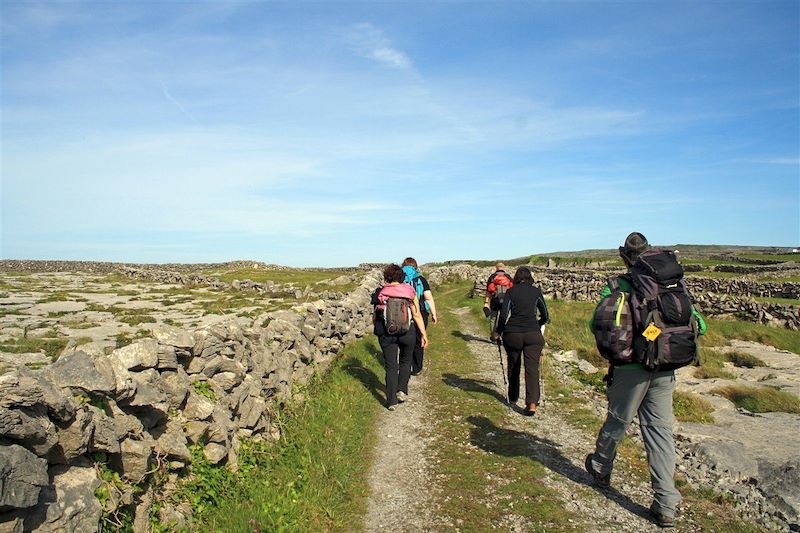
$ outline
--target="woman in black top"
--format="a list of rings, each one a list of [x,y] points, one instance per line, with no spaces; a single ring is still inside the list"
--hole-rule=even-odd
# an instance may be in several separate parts
[[[498,332],[502,333],[508,361],[508,401],[510,405],[516,404],[519,399],[519,378],[522,360],[524,360],[525,374],[525,416],[531,416],[535,414],[540,397],[539,378],[539,364],[544,344],[544,340],[541,328],[550,320],[542,292],[538,287],[534,286],[530,269],[524,266],[517,269],[513,279],[513,286],[506,293],[498,324]]]

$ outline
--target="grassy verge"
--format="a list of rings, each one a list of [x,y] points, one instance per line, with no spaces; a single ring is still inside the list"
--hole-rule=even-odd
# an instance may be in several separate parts
[[[468,282],[440,287],[436,295],[440,309],[440,323],[431,329],[431,347],[427,352],[429,360],[437,362],[430,369],[430,399],[433,412],[432,420],[439,483],[438,512],[441,520],[464,532],[478,532],[507,529],[508,523],[504,521],[510,512],[509,503],[513,503],[513,513],[539,524],[542,528],[564,530],[572,516],[563,506],[563,501],[542,483],[547,468],[531,457],[531,446],[554,446],[536,438],[534,434],[505,429],[504,419],[510,413],[494,386],[481,378],[478,364],[470,354],[457,316],[447,310],[467,306],[478,313],[481,302],[477,299],[465,298],[471,287]],[[524,480],[524,490],[520,486],[520,480]]]
[[[708,319],[708,331],[701,342],[706,346],[726,346],[730,339],[736,339],[757,342],[795,353],[800,355],[800,332],[785,329],[766,326],[743,321]]]
[[[206,507],[196,527],[197,531],[357,531],[365,510],[368,485],[364,473],[368,471],[372,445],[375,440],[373,420],[382,407],[376,399],[380,389],[382,368],[376,355],[379,351],[375,338],[369,337],[347,348],[328,373],[307,391],[308,400],[303,404],[290,407],[282,414],[286,418],[280,443],[270,445],[249,443],[236,483],[216,482],[216,487],[223,491],[219,499]],[[205,476],[212,481],[221,469],[212,467]]]
[[[727,398],[739,407],[755,413],[772,412],[782,412],[800,414],[800,398],[788,392],[770,387],[755,387],[743,385],[732,385],[713,389],[711,392],[721,395]]]
[[[711,403],[696,394],[679,390],[675,390],[673,394],[673,407],[674,415],[677,420],[685,422],[708,423],[713,423],[714,419],[712,415],[714,409]]]

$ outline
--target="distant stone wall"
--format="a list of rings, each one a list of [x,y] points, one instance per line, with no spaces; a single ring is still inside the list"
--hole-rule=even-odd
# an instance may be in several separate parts
[[[135,531],[148,531],[151,504],[175,489],[179,471],[191,464],[190,445],[201,445],[206,460],[235,466],[241,439],[276,439],[280,432],[274,417],[276,405],[291,398],[294,384],[307,384],[314,372],[326,369],[343,347],[371,330],[370,294],[380,281],[379,271],[367,273],[359,287],[343,299],[300,304],[291,310],[266,313],[252,321],[237,319],[192,331],[164,327],[154,328],[152,336],[106,354],[94,350],[68,349],[53,363],[34,370],[23,363],[31,358],[19,353],[0,359],[0,531],[98,531],[103,509],[94,492],[101,486],[107,494],[106,511],[131,504],[135,509]],[[160,512],[161,523],[187,524],[192,510],[163,503]],[[110,468],[119,473],[126,484],[107,483],[99,477],[94,461],[104,455]],[[155,469],[167,471],[167,482],[156,489],[151,482]]]
[[[800,306],[757,302],[753,300],[753,296],[796,299],[800,298],[800,282],[760,282],[747,280],[688,277],[686,282],[699,310],[706,316],[732,316],[762,324],[800,330]],[[622,271],[549,268],[532,266],[531,270],[536,284],[548,299],[575,301],[595,301],[609,277]],[[480,268],[464,264],[440,267],[431,271],[428,279],[433,283],[441,283],[445,281],[473,280],[472,296],[484,297],[486,287],[486,280],[494,268]]]
[[[270,270],[327,271],[334,273],[347,273],[370,270],[367,264],[356,267],[346,267],[324,268],[320,267],[298,268],[252,261],[235,261],[220,263],[208,263],[186,264],[179,263],[149,264],[89,261],[37,260],[0,260],[0,272],[82,272],[108,274],[123,271],[127,268],[142,270],[155,270],[189,272],[199,270],[224,269],[245,269],[250,268]]]

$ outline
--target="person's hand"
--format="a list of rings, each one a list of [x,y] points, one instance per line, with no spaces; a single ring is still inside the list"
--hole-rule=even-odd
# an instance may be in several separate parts
[[[489,306],[484,306],[483,309],[484,315],[487,317],[489,317],[491,313],[491,310]]]
[[[425,334],[423,334],[421,340],[421,347],[424,348],[429,344],[427,335]]]
[[[434,314],[430,316],[434,325],[438,323],[438,320],[436,315]]]

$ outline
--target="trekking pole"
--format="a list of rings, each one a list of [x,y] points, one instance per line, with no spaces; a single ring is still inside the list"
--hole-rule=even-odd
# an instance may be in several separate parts
[[[500,338],[498,338],[497,341],[498,350],[501,368],[503,377],[504,386],[507,390],[508,386],[505,370],[504,368],[502,350],[501,345],[502,347],[502,343]]]
[[[539,403],[541,407],[545,405],[544,373],[545,367],[544,348],[540,357],[539,379],[540,397]],[[545,325],[542,325],[541,328],[542,335],[544,335]]]

